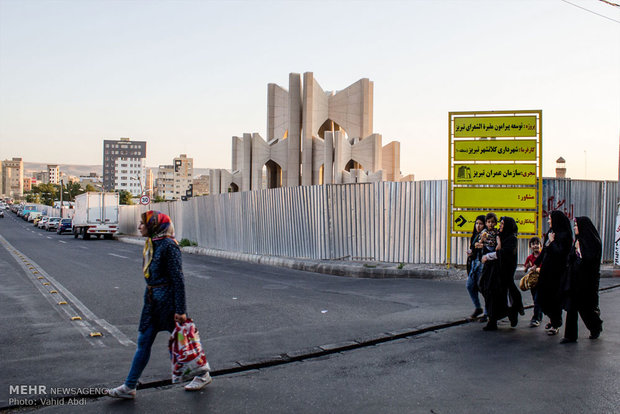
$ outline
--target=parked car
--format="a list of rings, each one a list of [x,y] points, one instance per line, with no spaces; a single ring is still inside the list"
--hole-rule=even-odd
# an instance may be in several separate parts
[[[42,215],[42,213],[37,211],[33,211],[28,214],[28,222],[34,222],[34,221],[37,217],[41,217]]]
[[[72,219],[68,218],[62,218],[60,222],[57,229],[57,234],[61,234],[64,232],[72,232]]]
[[[44,227],[46,231],[52,231],[57,229],[60,221],[62,219],[59,217],[50,217],[46,223],[45,223]]]
[[[42,218],[47,217],[43,215],[41,215],[37,217],[33,220],[33,225],[37,227],[38,227],[38,223],[40,222]]]
[[[0,210],[0,218],[4,218],[4,211],[2,210]]]
[[[37,226],[38,227],[42,229],[43,229],[49,218],[48,216],[44,216],[39,222]]]

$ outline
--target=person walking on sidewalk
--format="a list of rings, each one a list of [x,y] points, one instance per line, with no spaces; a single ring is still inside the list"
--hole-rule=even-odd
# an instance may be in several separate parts
[[[468,278],[466,284],[467,289],[475,308],[469,319],[474,320],[482,315],[486,316],[486,312],[482,308],[479,297],[479,290],[478,283],[481,271],[481,261],[482,249],[475,246],[479,242],[480,234],[485,229],[485,215],[480,215],[476,218],[470,241],[470,245],[468,250],[467,269]]]
[[[140,320],[137,347],[129,373],[125,381],[121,386],[108,390],[108,395],[117,398],[131,399],[135,398],[138,380],[149,360],[152,345],[158,332],[163,331],[173,332],[176,322],[182,324],[187,320],[186,311],[185,288],[182,267],[181,251],[174,237],[174,227],[169,216],[157,211],[148,211],[141,214],[141,219],[138,229],[143,237],[147,237],[143,253],[143,269],[146,285],[144,296],[144,303]],[[184,387],[189,391],[199,390],[212,381],[208,370],[205,374],[195,377],[191,383]]]
[[[495,251],[485,254],[482,258],[484,267],[480,282],[482,291],[484,295],[488,313],[488,323],[483,329],[487,331],[497,330],[497,321],[508,316],[512,328],[518,324],[518,313],[524,314],[521,295],[514,283],[514,275],[517,267],[518,245],[517,239],[518,227],[514,219],[510,217],[501,217],[499,233],[497,237],[497,246]]]
[[[570,221],[566,215],[560,211],[556,210],[551,212],[549,219],[550,228],[545,239],[545,244],[541,253],[536,261],[540,273],[537,286],[538,292],[538,300],[542,310],[550,319],[550,322],[544,327],[548,335],[556,335],[562,325],[562,298],[561,283],[567,268],[567,259],[573,242],[571,225]]]
[[[590,332],[590,339],[597,339],[602,331],[602,322],[598,305],[598,293],[600,277],[600,268],[602,252],[602,243],[598,232],[596,228],[588,217],[576,217],[574,224],[575,242],[568,256],[568,271],[562,285],[565,296],[563,302],[563,307],[567,311],[564,335],[561,343],[569,343],[576,342],[578,337],[578,314]]]
[[[535,236],[530,238],[528,244],[531,254],[526,259],[524,266],[525,273],[528,273],[533,267],[534,271],[536,267],[535,263],[540,254],[541,246],[541,241],[539,237]],[[531,294],[534,305],[532,317],[530,321],[530,327],[539,327],[542,320],[543,313],[538,302],[538,290],[537,286],[531,287]]]

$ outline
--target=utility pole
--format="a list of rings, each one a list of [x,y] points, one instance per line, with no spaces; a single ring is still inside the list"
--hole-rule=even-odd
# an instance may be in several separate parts
[[[63,204],[63,181],[61,178],[60,183],[60,216],[62,220],[63,214],[63,208],[62,210]]]

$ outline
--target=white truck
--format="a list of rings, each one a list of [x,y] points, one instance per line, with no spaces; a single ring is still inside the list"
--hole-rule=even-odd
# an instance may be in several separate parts
[[[75,196],[74,214],[72,224],[72,231],[75,238],[77,238],[81,235],[84,240],[88,239],[92,236],[101,237],[102,235],[107,239],[111,239],[118,230],[119,220],[119,194],[112,192],[88,192]]]

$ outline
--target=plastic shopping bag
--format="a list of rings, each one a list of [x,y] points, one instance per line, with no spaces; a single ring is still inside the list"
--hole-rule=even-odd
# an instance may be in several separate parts
[[[200,341],[199,333],[195,325],[191,319],[187,319],[185,323],[181,325],[177,322],[174,330],[171,335],[169,342],[169,349],[171,357],[172,373],[172,383],[177,383],[197,375],[201,375],[210,370],[210,368]]]

